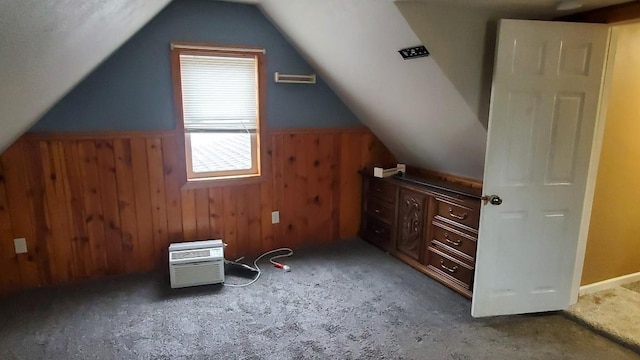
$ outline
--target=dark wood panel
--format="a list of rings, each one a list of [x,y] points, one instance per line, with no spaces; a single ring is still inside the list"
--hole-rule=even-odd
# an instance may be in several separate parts
[[[135,193],[133,177],[131,146],[130,141],[123,139],[113,139],[114,148],[115,170],[117,189],[118,209],[121,227],[122,246],[124,267],[126,272],[142,271],[139,260],[140,256],[140,247],[137,234],[138,232],[136,217]]]
[[[40,147],[44,179],[46,218],[46,222],[50,230],[47,237],[47,250],[51,256],[51,271],[55,282],[65,282],[77,276],[74,263],[68,214],[66,210],[67,193],[66,184],[66,172],[64,166],[64,155],[61,142],[54,141],[52,142],[41,142]]]
[[[154,249],[153,243],[154,235],[152,217],[152,210],[151,195],[149,189],[149,179],[148,164],[147,143],[145,137],[130,138],[132,167],[135,170],[133,179],[136,210],[135,218],[137,223],[137,242],[141,249],[138,252],[141,271],[151,270],[155,266],[154,261],[154,252],[150,249]]]
[[[321,243],[356,236],[360,220],[361,187],[358,172],[363,166],[380,165],[394,159],[379,141],[367,129],[294,129],[270,133],[265,159],[264,179],[258,183],[237,185],[233,184],[199,189],[181,189],[181,155],[173,132],[155,132],[58,134],[27,134],[0,156],[0,292],[89,278],[166,268],[166,254],[169,243],[221,237],[229,246],[226,251],[227,258],[248,257],[281,246],[301,247],[311,243]],[[15,255],[13,247],[13,238],[26,237],[29,250],[28,254]],[[271,224],[272,210],[280,210],[280,224]]]
[[[570,15],[558,18],[557,20],[564,21],[598,23],[616,23],[640,19],[640,1],[635,0],[630,2],[614,5],[607,7]]]
[[[0,175],[0,183],[4,184],[7,202],[0,211],[4,211],[8,214],[9,209],[21,209],[22,212],[28,213],[28,216],[12,216],[10,219],[5,217],[1,222],[6,221],[5,227],[11,227],[13,238],[25,238],[30,253],[16,255],[19,266],[21,285],[27,287],[42,285],[42,279],[40,276],[36,253],[37,248],[35,237],[35,230],[32,221],[33,217],[32,213],[33,209],[31,202],[24,202],[29,196],[29,192],[27,180],[23,145],[18,143],[7,149],[3,157],[0,157],[0,165],[2,168],[2,175]],[[2,184],[0,184],[0,191],[2,191]]]
[[[5,188],[5,175],[2,164],[0,164],[0,260],[7,271],[0,271],[0,291],[5,291],[22,286],[21,285],[20,268],[17,256],[13,248],[13,232],[11,224],[11,216]]]

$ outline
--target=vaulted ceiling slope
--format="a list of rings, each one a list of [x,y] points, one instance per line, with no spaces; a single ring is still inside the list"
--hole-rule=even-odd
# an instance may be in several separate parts
[[[409,16],[413,30],[392,0],[234,0],[240,2],[256,3],[361,120],[368,125],[402,162],[473,178],[482,178],[486,135],[486,118],[487,86],[486,65],[478,56],[467,57],[468,51],[451,49],[456,57],[447,67],[447,57],[442,55],[403,61],[396,51],[401,48],[416,45],[422,42],[414,32],[425,33],[419,37],[428,40],[432,29],[443,35],[434,48],[447,50],[445,35],[460,35],[474,30],[459,22],[464,31],[458,32],[419,25],[433,16],[433,7],[400,6],[406,14],[417,9],[431,13],[424,16]],[[19,1],[0,1],[0,80],[0,153],[5,149],[83,78],[160,11],[170,0],[23,0]],[[553,10],[557,0],[418,0],[431,3],[453,3],[460,5],[500,6],[527,12],[538,6]],[[583,0],[584,9],[618,3],[626,0]],[[473,69],[463,71],[467,60],[474,62]],[[493,51],[485,48],[475,52]]]
[[[400,161],[426,168],[474,178],[482,178],[486,132],[478,118],[431,57],[403,60],[397,51],[402,48],[418,45],[420,41],[397,8],[392,0],[334,0],[312,1],[286,0],[262,0],[257,4],[262,10],[316,69],[350,108],[383,142]]]
[[[106,58],[166,6],[170,0],[91,0],[87,1],[67,0],[20,0],[20,1],[0,1],[0,107],[2,114],[0,121],[0,152],[4,151],[11,143],[34,123],[52,106]]]

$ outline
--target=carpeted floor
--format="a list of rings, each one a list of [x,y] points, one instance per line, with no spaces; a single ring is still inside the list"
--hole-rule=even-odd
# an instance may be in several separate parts
[[[152,275],[129,276],[68,286],[30,291],[0,299],[0,359],[434,359],[640,359],[640,355],[592,332],[557,313],[533,316],[514,316],[477,320],[470,317],[470,302],[415,270],[357,239],[334,247],[311,249],[298,252],[287,262],[293,269],[288,273],[266,266],[264,277],[247,289],[212,286],[171,291],[164,280]]]
[[[566,312],[568,316],[596,331],[635,350],[640,352],[640,282],[633,283],[599,291],[592,294],[581,296],[576,304],[569,308]]]

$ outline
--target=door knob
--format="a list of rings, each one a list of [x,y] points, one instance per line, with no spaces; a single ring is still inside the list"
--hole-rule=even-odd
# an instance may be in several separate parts
[[[480,198],[484,201],[485,206],[487,203],[491,203],[493,205],[498,205],[502,204],[503,200],[497,195],[484,195]]]

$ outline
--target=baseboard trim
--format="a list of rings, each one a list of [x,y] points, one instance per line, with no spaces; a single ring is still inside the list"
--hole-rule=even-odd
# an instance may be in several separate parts
[[[640,281],[640,272],[636,272],[638,273],[634,273],[606,280],[586,285],[580,287],[579,291],[579,295],[583,295],[590,294],[603,290],[630,283]]]

